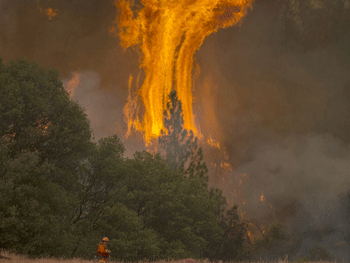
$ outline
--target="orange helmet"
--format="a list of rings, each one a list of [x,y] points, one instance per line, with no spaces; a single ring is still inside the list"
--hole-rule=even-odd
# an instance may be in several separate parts
[[[102,241],[109,242],[109,239],[106,237],[105,236],[102,240]]]

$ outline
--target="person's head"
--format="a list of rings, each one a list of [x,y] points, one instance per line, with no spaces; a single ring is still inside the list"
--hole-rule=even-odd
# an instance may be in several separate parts
[[[106,237],[105,236],[102,240],[102,244],[105,246],[107,246],[107,245],[109,241],[110,240]]]

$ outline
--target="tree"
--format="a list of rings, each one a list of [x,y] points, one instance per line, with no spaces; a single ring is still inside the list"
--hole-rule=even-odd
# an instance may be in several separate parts
[[[129,209],[134,211],[140,221],[130,218],[130,222],[140,222],[132,227],[132,235],[144,237],[133,243],[127,240],[126,244],[139,248],[138,253],[133,254],[133,260],[139,260],[143,258],[154,259],[177,259],[187,257],[195,257],[199,258],[209,242],[208,238],[214,236],[221,231],[220,224],[226,202],[220,191],[210,191],[203,183],[203,178],[195,176],[184,176],[181,171],[170,169],[166,160],[162,159],[159,154],[151,154],[147,152],[136,152],[133,159],[126,160],[126,169],[128,176],[123,204]],[[123,232],[115,230],[115,238],[120,245]],[[152,233],[147,244],[144,233]],[[136,226],[142,223],[142,227]]]
[[[172,93],[166,117],[167,132],[160,139],[168,158],[164,159],[158,154],[152,154],[145,152],[136,152],[133,159],[123,158],[124,147],[117,135],[102,139],[97,143],[91,142],[91,133],[86,116],[78,104],[71,101],[63,88],[56,71],[42,69],[36,64],[21,59],[5,64],[0,63],[0,120],[0,169],[0,214],[1,248],[34,256],[74,256],[89,257],[95,249],[101,237],[107,236],[111,239],[110,248],[117,253],[116,259],[134,261],[147,258],[151,260],[190,257],[213,256],[209,252],[213,245],[230,243],[234,239],[233,232],[221,242],[227,227],[232,225],[225,216],[226,201],[220,190],[207,188],[206,164],[202,162],[203,155],[192,132],[187,133],[183,126],[181,103],[177,100],[176,93]]]
[[[194,136],[193,131],[188,131],[183,127],[184,123],[183,117],[182,104],[178,99],[174,89],[169,95],[169,101],[167,104],[167,110],[164,111],[164,124],[165,130],[162,130],[159,139],[159,144],[165,153],[165,157],[170,168],[175,170],[177,169],[186,175],[195,175],[201,177],[205,177],[208,170],[206,165],[203,161],[203,153],[202,148],[198,148],[198,138]]]
[[[69,201],[58,185],[45,178],[52,168],[48,162],[41,163],[37,153],[25,151],[17,154],[15,158],[9,158],[5,140],[1,137],[0,142],[0,190],[1,194],[0,209],[0,216],[1,220],[0,229],[1,235],[0,246],[4,249],[18,253],[24,253],[35,256],[42,255],[64,255],[65,250],[69,248],[62,238],[68,234],[65,230],[68,224],[65,218]]]
[[[104,222],[108,221],[111,216],[115,217],[115,210],[112,209],[114,203],[121,201],[119,196],[124,194],[123,189],[126,183],[123,154],[125,149],[117,135],[100,139],[95,145],[88,158],[81,162],[80,167],[76,172],[79,173],[79,187],[77,193],[76,204],[71,214],[70,222],[74,227],[76,241],[71,256],[76,255],[89,255],[92,248],[99,242],[101,233],[105,236],[109,232],[104,225]]]
[[[57,70],[47,70],[40,67],[35,63],[22,59],[11,61],[5,66],[0,57],[0,137],[5,138],[7,146],[9,150],[8,154],[14,156],[24,150],[38,153],[38,156],[41,162],[48,161],[56,166],[48,175],[53,180],[65,188],[70,189],[74,186],[77,178],[74,175],[75,170],[82,158],[87,156],[92,147],[90,126],[83,109],[75,102],[71,101],[68,94],[64,89],[60,80]]]
[[[177,228],[175,232],[181,234],[184,239],[180,239],[190,250],[194,255],[207,257],[213,259],[231,260],[244,257],[245,236],[246,228],[245,224],[240,222],[236,206],[226,212],[227,203],[220,190],[216,189],[209,189],[208,184],[207,167],[203,161],[203,152],[201,148],[198,148],[198,138],[194,136],[192,131],[187,131],[183,126],[184,123],[183,118],[182,106],[176,95],[176,91],[172,91],[169,96],[169,101],[167,105],[167,109],[164,113],[164,124],[166,131],[162,131],[159,141],[161,147],[165,153],[165,158],[169,167],[174,170],[180,171],[187,179],[181,190],[185,191],[186,201],[183,203],[185,208],[191,213],[190,218],[192,233],[196,233],[195,238],[183,233]],[[176,211],[182,211],[179,206]],[[167,236],[173,236],[169,232]]]
[[[231,207],[231,209],[220,212],[222,216],[220,222],[220,231],[215,232],[215,236],[211,237],[204,253],[205,257],[213,259],[218,259],[226,261],[237,260],[237,259],[241,260],[244,259],[247,253],[246,248],[246,242],[245,238],[246,232],[246,225],[240,221],[237,210],[237,205]]]
[[[33,255],[68,256],[73,249],[77,227],[71,221],[71,215],[79,201],[82,182],[80,177],[82,164],[93,149],[90,126],[82,108],[76,103],[70,100],[66,91],[64,90],[57,71],[43,69],[36,64],[24,59],[13,60],[5,66],[0,58],[0,119],[1,161],[0,165],[1,195],[1,232],[4,236],[1,242],[3,248]]]

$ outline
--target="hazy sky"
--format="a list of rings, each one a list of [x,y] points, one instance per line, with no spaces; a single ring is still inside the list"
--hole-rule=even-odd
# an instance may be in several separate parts
[[[222,29],[207,38],[195,57],[202,72],[194,88],[194,110],[200,112],[204,81],[209,78],[214,88],[211,92],[221,132],[232,161],[239,163],[249,157],[254,145],[262,141],[282,139],[290,134],[330,134],[346,143],[350,143],[350,113],[349,109],[350,91],[350,58],[349,37],[331,40],[322,45],[317,45],[320,38],[316,38],[313,47],[306,49],[288,36],[289,32],[285,30],[281,1],[265,0],[257,0],[241,26]],[[80,88],[102,92],[98,99],[93,94],[94,106],[101,108],[99,124],[95,131],[96,137],[106,136],[108,127],[114,122],[124,122],[102,112],[119,111],[124,106],[128,94],[127,87],[129,74],[137,75],[139,58],[134,50],[128,49],[125,53],[120,46],[118,38],[109,34],[108,29],[115,17],[116,9],[110,0],[77,0],[73,1],[61,0],[0,0],[0,53],[4,61],[22,56],[34,60],[42,66],[57,68],[65,81],[69,80],[76,71],[83,73],[84,83]],[[45,9],[50,7],[57,10],[57,15],[50,20],[39,8]],[[306,33],[317,36],[328,33],[320,24],[319,29]],[[89,97],[86,91],[75,94],[79,98],[85,94],[85,100]],[[105,96],[109,102],[104,106],[103,100]],[[345,37],[349,35],[349,30],[342,33]]]

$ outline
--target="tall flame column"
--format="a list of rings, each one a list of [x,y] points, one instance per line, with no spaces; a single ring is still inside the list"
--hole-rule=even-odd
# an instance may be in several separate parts
[[[206,37],[220,28],[225,28],[238,23],[252,5],[252,0],[141,0],[142,7],[138,7],[126,0],[116,0],[115,4],[118,9],[116,23],[119,29],[121,44],[125,49],[132,46],[137,48],[141,54],[140,68],[144,70],[144,80],[139,90],[129,98],[128,102],[124,108],[124,112],[128,123],[128,133],[130,134],[132,128],[143,131],[146,142],[158,136],[163,128],[163,113],[166,108],[168,95],[172,89],[176,90],[179,99],[182,103],[184,118],[184,127],[197,135],[194,119],[192,105],[192,78],[193,58],[195,51],[199,49]],[[140,106],[140,100],[145,110],[141,113]],[[141,122],[139,115],[143,114]],[[131,85],[130,81],[129,90]]]

